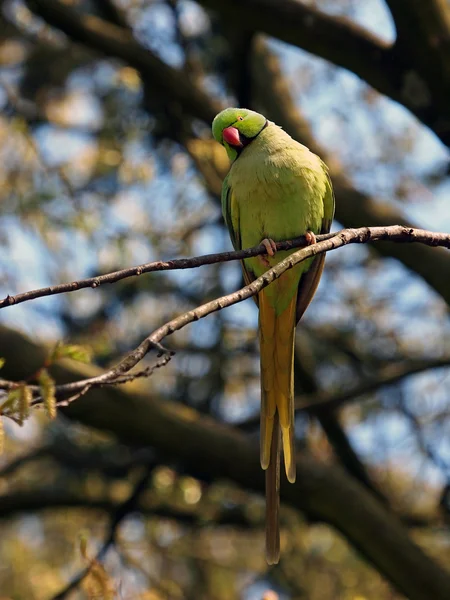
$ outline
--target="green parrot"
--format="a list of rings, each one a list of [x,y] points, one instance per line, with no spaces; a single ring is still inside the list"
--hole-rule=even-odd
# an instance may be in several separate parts
[[[237,250],[263,244],[267,250],[267,255],[245,259],[242,263],[244,281],[248,284],[296,250],[276,252],[275,242],[305,235],[309,244],[315,242],[315,234],[329,232],[334,213],[334,194],[326,165],[306,147],[295,141],[285,132],[262,115],[248,109],[228,108],[217,114],[212,125],[213,136],[226,150],[232,165],[222,185],[222,208],[233,246]],[[266,474],[266,557],[270,565],[279,562],[280,547],[279,524],[280,431],[287,479],[293,483],[296,477],[295,454],[293,367],[295,330],[297,324],[310,302],[318,285],[324,264],[325,253],[296,265],[265,288],[254,298],[259,308],[259,330],[261,373],[261,407],[260,462]]]

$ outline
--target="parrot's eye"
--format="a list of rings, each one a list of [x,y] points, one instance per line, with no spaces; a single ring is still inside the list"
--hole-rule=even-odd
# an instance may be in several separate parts
[[[238,116],[237,119],[239,121],[243,121],[243,117],[242,116]]]

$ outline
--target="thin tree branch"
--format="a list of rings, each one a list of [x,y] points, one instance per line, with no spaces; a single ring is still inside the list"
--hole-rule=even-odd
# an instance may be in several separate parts
[[[36,449],[33,449],[26,453],[21,455],[10,462],[0,469],[0,479],[5,478],[8,476],[15,474],[15,472],[23,466],[35,461],[39,460],[50,453],[51,449],[51,445],[44,445]],[[0,506],[0,517],[2,514],[2,510]]]
[[[9,295],[0,301],[0,309],[34,299],[48,296],[76,291],[87,288],[97,288],[106,283],[114,283],[123,279],[151,272],[186,269],[223,262],[238,260],[265,254],[266,250],[263,244],[243,250],[209,254],[191,258],[174,259],[167,261],[156,261],[85,279],[24,292],[13,296]],[[369,231],[367,240],[362,238],[360,233],[356,233],[356,238],[351,234],[352,240],[344,243],[362,243],[378,241],[388,241],[408,243],[417,242],[428,246],[450,248],[450,234],[434,232],[420,229],[394,225],[395,226],[351,229],[345,229],[335,233],[322,234],[315,237],[319,243],[342,235],[347,236],[347,232],[356,232]],[[286,250],[305,247],[306,241],[304,236],[300,236],[291,240],[277,242],[277,250]],[[331,246],[326,246],[326,250],[319,250],[318,254],[335,248]]]
[[[213,313],[240,302],[255,295],[279,277],[287,270],[302,262],[319,254],[337,249],[349,244],[385,241],[408,243],[418,242],[431,246],[441,246],[450,249],[450,234],[433,232],[419,229],[409,228],[399,226],[350,229],[341,230],[327,239],[296,251],[248,285],[230,294],[220,297],[184,313],[161,326],[143,340],[135,349],[130,352],[115,366],[101,375],[80,381],[57,386],[56,393],[58,397],[65,396],[63,403],[68,405],[67,394],[74,394],[71,401],[78,398],[79,393],[84,395],[89,388],[115,383],[123,377],[145,357],[148,353],[152,349],[166,337],[192,323]],[[0,389],[10,389],[12,382],[2,381],[0,385]],[[131,379],[136,377],[130,374]],[[256,254],[261,251],[257,249]]]
[[[337,458],[345,469],[360,482],[377,495],[381,500],[385,500],[381,492],[372,480],[364,464],[353,447],[349,438],[345,430],[340,421],[340,415],[332,411],[322,411],[317,414],[317,418]],[[311,360],[306,359],[301,347],[296,344],[294,360],[294,388],[298,394],[305,395],[309,401],[311,397],[315,397],[319,394],[320,390],[315,374],[315,366]]]
[[[25,513],[31,513],[59,509],[82,508],[91,511],[102,511],[116,515],[122,506],[107,496],[100,498],[89,498],[83,493],[76,493],[65,490],[56,490],[52,488],[45,488],[26,491],[16,491],[9,494],[0,495],[0,521]],[[231,526],[245,530],[255,529],[263,527],[263,522],[247,515],[244,506],[218,507],[213,513],[206,515],[194,509],[194,507],[178,508],[164,504],[154,506],[144,501],[138,501],[134,509],[146,517],[171,520],[186,526],[193,526],[197,528],[214,526],[218,527]]]
[[[393,385],[399,382],[404,378],[425,372],[433,369],[448,368],[450,365],[450,358],[425,361],[419,361],[413,364],[399,365],[390,365],[381,370],[373,380],[364,382],[352,389],[337,395],[320,395],[314,400],[305,405],[301,405],[296,408],[302,411],[306,411],[313,414],[318,414],[322,412],[336,410],[344,405],[354,401],[364,395],[370,394],[375,392],[382,387]]]
[[[429,370],[444,368],[450,367],[450,358],[425,361],[418,361],[412,364],[400,364],[390,365],[382,369],[372,378],[342,393],[321,393],[297,398],[295,405],[296,411],[319,415],[325,413],[337,410],[347,404],[355,401],[362,396],[368,395],[376,392],[381,388],[398,383],[407,377],[422,373]],[[250,431],[259,425],[259,415],[240,422],[238,428],[244,431]]]
[[[64,396],[64,398],[57,401],[57,406],[61,408],[67,406],[76,400],[85,395],[94,387],[102,387],[106,385],[119,385],[139,379],[148,378],[158,369],[168,364],[175,352],[170,350],[166,350],[164,356],[154,364],[147,367],[141,370],[118,376],[106,382],[99,382],[88,379],[84,380],[84,385],[64,384],[55,387],[55,392],[57,397]],[[39,385],[27,385],[28,389],[32,392],[33,398],[30,406],[37,406],[43,404],[44,400],[41,394],[42,391]],[[18,383],[10,381],[4,379],[0,379],[0,390],[10,391],[18,387]],[[17,421],[16,417],[6,409],[3,415]],[[72,393],[69,397],[65,395]],[[76,382],[77,384],[82,382]]]
[[[87,288],[97,288],[106,283],[114,283],[129,277],[138,276],[151,272],[186,269],[223,262],[243,259],[264,254],[268,251],[261,244],[252,248],[243,250],[211,254],[190,258],[174,259],[167,261],[157,261],[81,280],[29,291],[13,296],[9,295],[0,301],[0,309],[34,299],[48,296],[76,291]],[[294,248],[304,247],[306,243],[305,237],[301,236],[292,240],[277,243],[277,250],[288,250]],[[331,233],[316,236],[317,240],[321,241],[332,237],[337,234]]]

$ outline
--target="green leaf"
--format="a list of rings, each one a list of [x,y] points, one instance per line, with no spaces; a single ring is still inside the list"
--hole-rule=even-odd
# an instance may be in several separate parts
[[[63,358],[70,358],[79,362],[86,363],[90,363],[92,358],[92,350],[85,346],[80,345],[62,344],[58,344],[55,348],[51,356],[51,360],[57,360]]]
[[[4,413],[6,408],[7,409],[11,411],[13,411],[15,407],[14,406],[19,399],[20,395],[20,390],[18,387],[13,389],[9,390],[5,401],[4,401],[0,407],[0,412]]]
[[[23,423],[25,419],[29,417],[30,412],[30,408],[32,400],[32,392],[29,386],[24,384],[18,389],[19,393],[18,403],[20,422]]]
[[[40,387],[41,394],[43,398],[44,404],[45,409],[47,414],[50,419],[54,419],[56,416],[56,405],[55,386],[55,382],[46,369],[42,369],[39,374],[37,379]]]

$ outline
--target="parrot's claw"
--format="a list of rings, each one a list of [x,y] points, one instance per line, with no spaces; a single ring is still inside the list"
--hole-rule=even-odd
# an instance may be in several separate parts
[[[265,248],[268,256],[273,257],[277,251],[277,247],[275,242],[273,239],[269,238],[264,238],[261,242],[261,243]],[[267,257],[263,255],[260,255],[260,258],[263,263],[266,267],[270,267],[270,265],[269,261]]]
[[[269,238],[264,238],[261,242],[262,246],[263,244],[269,256],[274,256],[277,251],[277,247],[276,243],[273,239]]]
[[[316,237],[314,233],[310,231],[307,231],[305,234],[305,239],[308,246],[316,243],[317,242]]]

